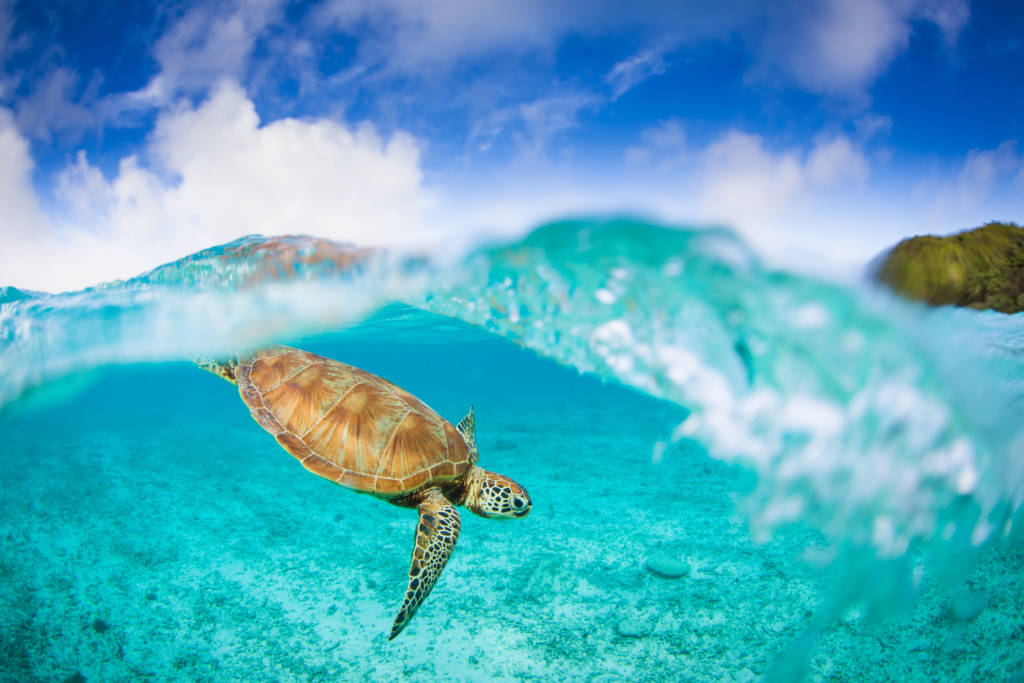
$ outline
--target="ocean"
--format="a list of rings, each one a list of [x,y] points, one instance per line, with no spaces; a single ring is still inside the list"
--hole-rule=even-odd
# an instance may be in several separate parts
[[[0,292],[0,675],[4,681],[437,680],[484,681],[1024,680],[1024,316],[910,304],[866,283],[836,284],[769,267],[727,230],[691,230],[603,216],[544,225],[520,240],[456,254],[380,252],[302,236],[241,238],[127,280],[57,295],[4,288]],[[253,420],[236,387],[194,365],[195,358],[224,358],[275,342],[294,346],[370,371],[408,390],[454,425],[473,405],[481,466],[513,478],[529,490],[533,509],[525,519],[487,520],[462,509],[460,538],[440,580],[403,633],[389,643],[388,632],[404,595],[417,513],[340,487],[307,471]]]

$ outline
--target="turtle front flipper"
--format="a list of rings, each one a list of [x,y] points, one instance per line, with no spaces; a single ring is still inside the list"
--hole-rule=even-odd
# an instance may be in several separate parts
[[[438,488],[430,488],[423,493],[419,505],[419,519],[410,569],[408,586],[403,603],[394,621],[389,640],[394,639],[406,626],[432,589],[451,555],[460,531],[460,515]]]

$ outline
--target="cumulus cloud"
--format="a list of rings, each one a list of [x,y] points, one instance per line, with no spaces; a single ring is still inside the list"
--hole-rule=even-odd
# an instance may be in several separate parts
[[[896,173],[876,158],[872,164],[861,143],[842,134],[821,135],[810,145],[778,148],[759,135],[733,129],[703,146],[686,146],[675,153],[676,162],[670,167],[656,157],[649,158],[648,175],[636,174],[649,189],[646,206],[659,208],[661,216],[673,221],[721,224],[735,229],[771,261],[829,276],[855,275],[869,259],[906,236],[914,234],[944,234],[974,227],[988,220],[1019,221],[1024,212],[1024,158],[1016,140],[1006,141],[995,147],[971,150],[956,162],[930,166],[922,163],[909,173]]]
[[[895,170],[869,151],[855,137],[831,132],[820,134],[806,144],[780,146],[773,140],[742,130],[730,130],[705,143],[690,138],[679,121],[670,119],[639,134],[638,143],[623,150],[630,168],[573,169],[568,163],[550,169],[531,164],[462,178],[445,186],[460,189],[445,211],[460,210],[457,225],[492,226],[510,238],[530,225],[562,215],[624,212],[682,225],[725,225],[735,230],[772,264],[809,271],[828,278],[857,278],[870,258],[910,234],[950,232],[969,228],[991,219],[1018,220],[1024,210],[1024,162],[1013,142],[967,154],[956,163],[936,169],[927,183],[917,183],[916,178],[930,175],[923,162],[908,173]]]
[[[691,181],[695,188],[693,199],[697,216],[704,221],[728,225],[738,230],[763,253],[773,257],[803,253],[831,254],[838,260],[863,257],[864,217],[871,208],[860,211],[856,219],[847,214],[851,224],[839,227],[851,197],[857,195],[870,177],[870,165],[861,148],[842,135],[821,138],[808,149],[771,150],[761,136],[731,130],[697,153]],[[834,253],[838,244],[841,250],[862,241],[859,248],[845,255]]]
[[[399,133],[385,140],[369,124],[353,129],[333,121],[284,119],[261,125],[252,103],[236,84],[224,83],[201,106],[184,106],[159,118],[144,161],[135,155],[122,160],[116,176],[109,180],[82,155],[62,175],[57,189],[64,215],[54,217],[43,235],[37,228],[33,243],[17,242],[4,266],[5,283],[38,288],[74,288],[116,277],[127,277],[202,248],[249,234],[303,233],[364,244],[404,245],[425,241],[422,213],[429,208],[429,198],[422,186],[418,146],[410,136]],[[5,178],[3,187],[16,194],[20,187]],[[19,157],[16,143],[13,158],[23,165],[28,153]]]
[[[861,183],[867,179],[870,168],[862,150],[843,135],[821,139],[806,153],[796,150],[770,151],[761,136],[731,130],[708,146],[701,155],[704,205],[710,212],[747,218],[754,216],[762,218],[775,215],[804,191],[824,188],[841,183]]]
[[[796,153],[790,151],[774,154],[765,148],[763,139],[759,136],[731,130],[706,148],[702,155],[701,164],[705,174],[701,194],[702,209],[707,217],[730,224],[744,226],[776,217],[781,211],[805,185],[805,170],[801,159]]]

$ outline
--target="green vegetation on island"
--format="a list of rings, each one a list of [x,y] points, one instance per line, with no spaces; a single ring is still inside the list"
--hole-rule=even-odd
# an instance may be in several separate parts
[[[993,222],[972,230],[944,237],[918,236],[903,240],[886,255],[874,273],[876,280],[890,287],[899,294],[934,305],[954,305],[1012,313],[1024,311],[1024,228],[1013,224]]]

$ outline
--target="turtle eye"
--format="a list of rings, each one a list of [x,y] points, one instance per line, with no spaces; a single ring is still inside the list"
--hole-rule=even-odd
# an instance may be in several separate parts
[[[519,518],[525,517],[530,512],[530,500],[526,497],[514,496],[513,501],[513,515]]]

